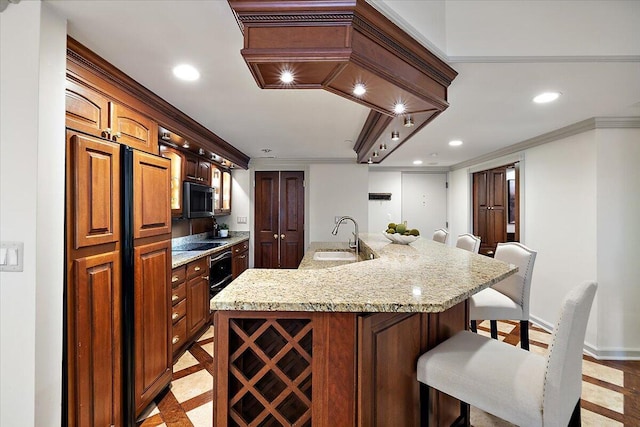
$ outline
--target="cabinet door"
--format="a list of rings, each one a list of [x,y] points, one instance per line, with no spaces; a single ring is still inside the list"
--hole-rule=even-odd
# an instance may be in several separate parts
[[[158,126],[156,122],[144,115],[123,105],[113,102],[109,102],[110,118],[110,128],[117,141],[135,148],[151,153],[158,154]]]
[[[70,128],[98,136],[102,136],[103,132],[109,127],[108,122],[108,109],[109,99],[96,91],[84,85],[71,80],[67,79],[66,84],[65,96],[66,110],[66,126]]]
[[[120,230],[120,213],[118,208],[120,204],[120,148],[117,144],[108,142],[88,136],[71,134],[69,141],[69,146],[72,160],[70,174],[72,178],[67,188],[70,193],[67,198],[73,203],[72,211],[75,218],[69,220],[75,226],[74,234],[74,245],[75,249],[88,246],[115,242],[119,240]]]
[[[214,211],[216,214],[221,212],[222,205],[221,204],[221,193],[222,181],[221,170],[213,164],[211,166],[211,185],[214,189]]]
[[[200,160],[198,163],[198,168],[197,175],[199,179],[199,182],[203,185],[211,186],[211,163],[206,161]]]
[[[187,321],[187,336],[190,340],[197,331],[203,327],[206,322],[209,318],[209,285],[208,274],[203,274],[187,280],[187,313],[186,317]],[[203,272],[208,273],[208,269]]]
[[[249,263],[248,255],[248,251],[245,251],[238,254],[234,254],[232,260],[232,273],[233,279],[237,278],[241,273],[248,269],[248,261]]]
[[[195,182],[199,182],[198,177],[198,171],[199,163],[198,159],[194,158],[195,157],[186,156],[185,159],[184,180],[192,181]]]
[[[230,213],[231,209],[231,188],[232,184],[231,179],[231,173],[228,171],[222,171],[222,186],[221,191],[222,197],[221,206],[222,204],[221,211],[224,213]]]
[[[167,158],[171,161],[170,174],[170,203],[171,213],[173,217],[180,217],[182,214],[182,203],[183,197],[182,190],[184,159],[184,155],[176,150],[160,144],[160,150],[161,156]]]
[[[121,277],[118,251],[73,260],[73,277],[67,291],[68,317],[68,383],[69,419],[70,425],[85,426],[99,426],[122,425],[121,403],[122,399],[121,370],[122,359],[121,352]]]
[[[158,242],[136,246],[134,250],[134,322],[133,326],[135,346],[135,399],[136,415],[150,403],[157,393],[167,386],[171,380],[172,370],[172,347],[170,343],[172,330],[171,313],[171,284],[170,280],[171,262],[171,244],[170,239]]]
[[[134,199],[134,238],[154,236],[171,232],[170,187],[171,175],[171,162],[167,159],[139,151],[134,151],[133,159]]]

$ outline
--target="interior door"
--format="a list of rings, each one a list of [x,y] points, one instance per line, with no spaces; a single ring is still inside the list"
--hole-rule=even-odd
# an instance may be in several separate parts
[[[254,267],[259,268],[297,268],[304,254],[304,171],[266,171],[256,172],[255,181],[255,246]]]
[[[408,227],[418,229],[425,236],[431,236],[434,230],[441,228],[447,228],[447,179],[446,174],[442,173],[433,174],[421,173],[402,173],[402,220],[407,221]]]
[[[473,193],[474,227],[473,233],[481,238],[481,244],[479,253],[492,256],[498,243],[507,241],[506,229],[507,219],[507,206],[508,200],[507,195],[506,166],[479,172],[473,174]]]

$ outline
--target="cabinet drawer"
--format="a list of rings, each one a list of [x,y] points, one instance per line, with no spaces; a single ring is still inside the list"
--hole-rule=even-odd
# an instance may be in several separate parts
[[[239,254],[243,252],[248,250],[249,244],[248,246],[248,241],[244,241],[233,246],[232,252],[233,250],[233,255]]]
[[[187,265],[187,277],[190,278],[200,275],[206,275],[208,266],[208,257],[204,257],[200,259],[192,262]]]
[[[171,301],[173,306],[174,306],[180,302],[185,299],[186,293],[186,285],[184,281],[182,281],[179,285],[173,288],[171,294]]]
[[[182,266],[176,268],[172,270],[171,279],[171,283],[173,287],[179,286],[180,284],[181,283],[185,281],[186,275],[186,266]]]
[[[186,340],[186,317],[183,318],[173,325],[172,340],[171,338],[172,349],[174,354],[185,344]]]
[[[183,300],[172,307],[172,314],[171,316],[173,324],[174,323],[178,322],[186,313],[186,300]]]

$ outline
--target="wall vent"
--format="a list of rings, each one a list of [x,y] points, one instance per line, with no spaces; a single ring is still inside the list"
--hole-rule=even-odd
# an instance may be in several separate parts
[[[381,200],[390,201],[392,193],[369,193],[369,200]]]

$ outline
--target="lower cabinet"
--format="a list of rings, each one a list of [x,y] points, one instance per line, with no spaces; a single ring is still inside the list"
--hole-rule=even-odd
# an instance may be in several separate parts
[[[171,315],[172,327],[171,343],[174,362],[181,353],[198,335],[208,323],[210,318],[209,311],[209,261],[207,256],[186,265],[174,268],[171,275],[172,289],[171,297],[172,309]]]
[[[135,362],[135,410],[136,416],[151,403],[158,393],[170,383],[172,376],[172,352],[169,340],[171,329],[171,323],[169,319],[169,304],[160,302],[165,301],[169,298],[171,287],[168,274],[171,261],[171,244],[170,239],[158,242],[136,246],[134,250],[135,255],[134,324],[135,350],[134,354]]]
[[[249,245],[247,241],[236,244],[232,248],[232,273],[233,279],[237,278],[241,273],[248,269],[249,263],[249,251],[248,253]]]

